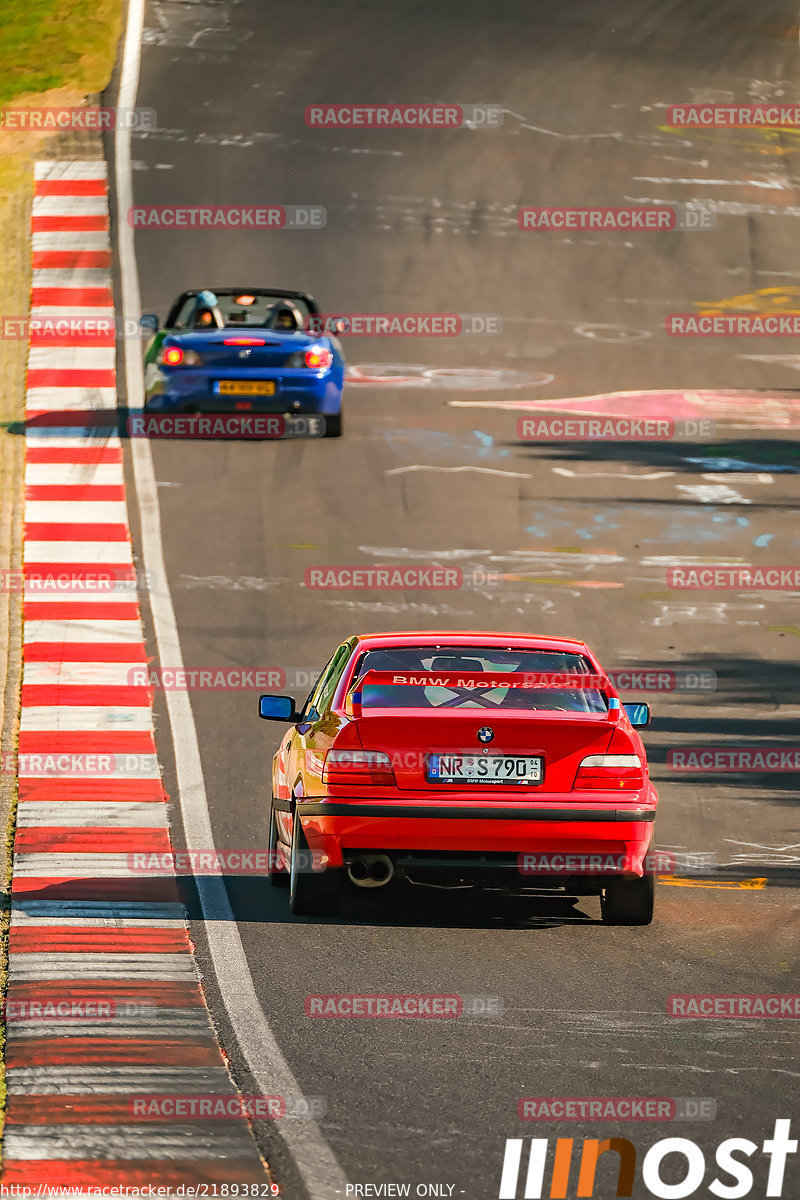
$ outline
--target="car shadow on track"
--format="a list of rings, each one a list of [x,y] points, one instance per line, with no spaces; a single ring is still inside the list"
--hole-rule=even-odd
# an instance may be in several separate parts
[[[755,471],[777,474],[800,474],[800,447],[795,439],[796,431],[788,429],[785,436],[763,437],[736,435],[737,430],[720,431],[719,437],[707,440],[640,440],[614,441],[597,439],[580,441],[515,441],[497,442],[500,447],[517,450],[521,456],[564,466],[588,464],[596,470],[598,458],[598,445],[602,445],[602,459],[605,464],[648,469],[668,469],[691,475],[702,476],[706,471],[723,472],[735,481],[736,475]]]
[[[224,881],[237,923],[329,923],[405,927],[474,928],[552,928],[567,924],[599,924],[599,901],[593,897],[574,897],[563,895],[531,895],[512,897],[493,890],[463,889],[444,889],[394,882],[381,889],[349,889],[337,912],[304,917],[295,916],[289,913],[287,891],[272,887],[267,879],[227,876]],[[178,880],[181,898],[191,919],[214,919],[203,912],[203,877],[181,876]]]

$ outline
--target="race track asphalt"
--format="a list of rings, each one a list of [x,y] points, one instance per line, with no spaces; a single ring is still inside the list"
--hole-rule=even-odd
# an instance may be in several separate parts
[[[798,134],[743,130],[669,131],[663,111],[670,103],[798,96],[797,5],[775,0],[767,9],[739,0],[499,0],[267,3],[160,0],[148,6],[138,104],[157,110],[157,127],[133,140],[136,204],[324,204],[324,231],[138,231],[135,243],[144,310],[162,315],[181,288],[238,283],[309,289],[327,312],[498,313],[504,330],[496,337],[346,340],[347,361],[380,383],[347,385],[341,441],[153,443],[167,567],[187,667],[315,669],[349,632],[409,628],[504,629],[585,637],[609,669],[651,665],[716,672],[716,691],[649,695],[655,718],[645,737],[661,801],[658,846],[716,856],[717,866],[688,886],[658,885],[656,922],[646,929],[603,928],[596,902],[472,902],[431,892],[331,921],[290,919],[283,894],[254,879],[227,880],[258,997],[304,1093],[328,1099],[322,1128],[351,1183],[455,1184],[454,1196],[495,1197],[506,1137],[629,1136],[641,1151],[665,1135],[692,1137],[707,1153],[731,1135],[761,1141],[798,1108],[797,1039],[792,1021],[678,1021],[666,1015],[670,993],[790,993],[797,987],[798,799],[795,775],[679,775],[666,764],[669,748],[698,745],[794,747],[798,715],[796,600],[782,592],[681,594],[667,588],[667,566],[691,559],[789,566],[797,561],[798,407],[793,339],[682,339],[665,335],[665,316],[714,305],[780,312],[797,306]],[[216,844],[221,848],[265,846],[270,761],[281,731],[259,723],[252,692],[192,694]],[[520,442],[517,404],[621,391],[677,393],[717,427],[710,438],[665,443]],[[518,206],[695,202],[715,211],[713,232],[525,234],[515,225]],[[502,104],[505,122],[497,130],[312,130],[303,121],[307,104],[386,101]],[[308,992],[413,992],[496,994],[505,1012],[496,1019],[309,1021],[303,1011]],[[704,1096],[717,1102],[716,1120],[675,1125],[519,1121],[520,1096]],[[503,577],[453,592],[318,592],[301,586],[307,566],[446,563]],[[242,1092],[254,1090],[218,995],[199,922],[194,930],[213,1014]],[[288,1196],[303,1194],[294,1167],[274,1129],[261,1123],[256,1134]],[[168,792],[177,794],[163,696],[155,709]],[[674,397],[638,396],[629,403],[636,414],[684,413]],[[764,1190],[765,1157],[755,1156],[756,1185]],[[616,414],[623,401],[603,400],[596,411]],[[786,1193],[800,1196],[795,1165]],[[612,1195],[612,1169],[597,1174]]]

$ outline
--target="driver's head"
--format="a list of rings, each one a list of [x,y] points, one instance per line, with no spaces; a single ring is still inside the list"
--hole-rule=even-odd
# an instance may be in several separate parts
[[[215,324],[214,315],[211,309],[207,308],[198,308],[195,314],[194,321],[194,327],[201,328],[210,326]]]
[[[298,328],[296,319],[291,310],[287,308],[282,308],[277,312],[275,320],[274,328],[278,330],[290,331],[294,331]]]

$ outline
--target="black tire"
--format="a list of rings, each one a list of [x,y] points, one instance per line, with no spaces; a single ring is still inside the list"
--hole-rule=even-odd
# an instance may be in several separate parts
[[[345,872],[339,870],[310,871],[311,854],[297,811],[293,814],[289,882],[289,909],[295,915],[314,915],[329,916],[337,913],[342,897]]]
[[[601,896],[601,911],[603,923],[608,925],[629,926],[642,926],[649,925],[653,919],[654,907],[655,877],[652,871],[648,871],[641,877],[609,879]]]
[[[289,886],[289,875],[288,871],[276,869],[275,858],[278,842],[278,834],[274,808],[271,802],[270,808],[268,845],[269,851],[269,872],[268,876],[270,884],[274,887],[285,888]]]
[[[341,411],[334,414],[324,414],[325,428],[324,438],[337,438],[342,436],[343,422]]]

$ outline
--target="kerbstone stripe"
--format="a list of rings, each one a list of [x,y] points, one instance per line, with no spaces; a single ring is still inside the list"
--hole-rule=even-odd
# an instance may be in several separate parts
[[[116,1037],[141,1037],[146,1034],[152,1037],[186,1037],[192,1035],[208,1037],[210,1032],[208,1021],[202,1009],[198,1007],[192,1009],[148,1008],[142,1003],[142,1011],[138,1017],[114,1010],[106,1019],[73,1017],[49,1020],[44,1017],[8,1019],[7,1036],[9,1040],[48,1036],[54,1037],[77,1036],[103,1037],[111,1034]]]
[[[24,639],[26,643],[45,642],[49,643],[88,642],[117,643],[128,642],[141,645],[141,628],[138,620],[101,620],[88,617],[80,620],[72,618],[25,620]]]
[[[23,755],[19,771],[19,779],[44,779],[48,777],[60,780],[70,778],[74,780],[88,779],[103,780],[111,784],[112,780],[160,779],[160,770],[155,754],[121,752],[114,755],[113,778],[110,772],[99,767],[95,771],[76,765],[74,771],[57,764],[48,769],[45,765],[34,765],[32,760],[38,756],[28,753]],[[20,864],[23,869],[39,867],[38,873],[47,875],[52,873],[43,869],[48,863],[34,864],[29,860]],[[83,867],[94,865],[84,862]],[[40,754],[38,758],[43,759],[46,755]],[[98,756],[100,752],[91,752]]]
[[[153,729],[152,714],[149,707],[105,708],[64,704],[60,706],[22,709],[20,728],[21,732],[34,731],[129,730],[144,731]]]
[[[27,462],[25,476],[26,484],[39,485],[100,485],[121,484],[125,481],[122,462],[103,462],[85,463],[57,462],[53,461],[44,463]]]
[[[48,216],[72,216],[105,215],[107,210],[106,199],[102,196],[81,196],[39,195],[34,198],[32,212],[33,217]],[[107,271],[97,271],[101,286],[109,277]],[[59,272],[59,285],[64,286],[64,274]],[[70,271],[70,276],[73,280],[78,272]],[[86,284],[74,282],[72,286],[86,286]]]
[[[40,541],[30,541],[26,547],[26,564],[43,563],[51,564],[80,562],[90,569],[99,566],[131,566],[133,562],[131,543],[119,541],[111,543],[75,541]]]
[[[12,900],[12,919],[15,924],[42,920],[49,924],[56,919],[63,924],[74,922],[101,923],[111,925],[121,925],[126,924],[164,926],[185,925],[185,911],[182,905],[175,903],[89,901],[85,900],[52,900],[17,897]]]
[[[30,1095],[78,1094],[130,1094],[235,1095],[235,1089],[225,1068],[148,1066],[71,1065],[40,1067],[7,1067],[6,1075],[9,1092]]]
[[[103,585],[90,578],[86,580],[87,573],[83,564],[79,569],[84,579],[74,572],[59,585],[55,579],[49,586],[43,586],[40,580],[26,578],[22,589],[24,598],[29,601],[36,601],[52,604],[71,604],[80,603],[86,605],[99,604],[130,604],[137,600],[134,582],[121,579],[117,582],[110,580],[108,585]]]
[[[51,803],[40,801],[30,801],[19,804],[17,820],[18,827],[53,827],[58,826],[83,827],[143,827],[162,828],[168,825],[166,810],[164,805],[140,802],[104,802],[88,805],[82,802],[59,801]]]
[[[159,860],[152,865],[148,862],[134,870],[133,853],[119,853],[110,851],[103,853],[51,853],[34,851],[27,853],[16,853],[14,863],[14,872],[16,876],[48,878],[128,878],[135,879],[162,878],[173,873],[169,866],[163,864],[161,855],[152,855]],[[147,859],[152,858],[148,852]]]
[[[60,502],[27,500],[25,504],[25,514],[24,518],[26,523],[46,522],[55,523],[78,523],[83,522],[121,524],[127,522],[127,508],[124,501],[96,501],[76,500],[68,502]]]
[[[104,422],[107,428],[116,432],[116,426],[109,423],[116,420],[116,393],[113,388],[101,386],[77,386],[73,384],[64,388],[28,388],[28,413],[83,413],[106,409],[108,414]],[[70,426],[65,420],[65,427],[50,425],[26,429],[26,437],[42,440],[57,437],[61,440],[69,436],[64,428],[73,428],[72,444],[95,442],[93,438],[86,436],[83,426]]]
[[[81,582],[99,567],[116,567],[135,585],[114,382],[117,339],[111,277],[106,163],[95,161],[37,163],[32,221],[33,261],[32,315],[39,321],[67,319],[56,341],[42,327],[32,329],[29,357],[23,606],[25,650],[19,759],[20,801],[12,884],[7,1041],[8,1110],[3,1182],[61,1187],[87,1183],[175,1182],[267,1178],[246,1120],[128,1120],[127,1109],[99,1116],[91,1096],[236,1095],[206,1008],[173,866],[148,690],[127,676],[147,661],[136,586],[86,592],[77,586],[49,594],[35,577],[66,570]],[[154,868],[136,866],[129,847],[153,847]],[[70,1096],[90,1098],[73,1113]],[[102,331],[86,329],[92,317],[104,321]]]
[[[108,370],[114,368],[116,351],[113,345],[81,346],[34,344],[30,349],[28,361],[29,369],[61,369],[78,370],[83,369],[94,370],[103,369]]]
[[[89,160],[38,160],[34,165],[34,178],[37,182],[44,181],[77,181],[98,180],[106,182],[108,174],[106,161],[98,158]]]
[[[228,1120],[223,1123],[234,1126],[222,1140],[210,1126],[223,1122],[197,1122],[193,1125],[166,1125],[159,1122],[147,1120],[138,1125],[97,1125],[45,1127],[10,1127],[5,1137],[6,1153],[16,1158],[33,1159],[65,1159],[108,1158],[121,1159],[149,1157],[177,1158],[228,1159],[231,1155],[246,1154],[253,1144],[246,1128],[236,1128],[236,1122]]]
[[[81,456],[114,451],[115,461],[119,460],[121,452],[121,441],[115,430],[113,433],[110,426],[106,428],[80,428],[71,432],[60,431],[55,427],[47,425],[30,427],[26,432],[26,439],[28,443],[28,462],[40,461],[39,455],[43,453],[48,454],[57,450],[66,451]],[[63,391],[68,389],[57,389]]]
[[[26,664],[25,685],[48,686],[80,685],[109,686],[132,686],[132,679],[140,677],[143,670],[147,673],[149,669],[132,659],[127,662],[122,661],[104,662],[81,661],[71,662],[41,662],[31,661]],[[130,672],[137,672],[137,676],[132,676]]]
[[[108,251],[110,247],[108,232],[103,230],[40,230],[34,232],[32,236],[33,252],[40,252],[50,250],[75,250]],[[31,316],[37,315],[34,309]]]
[[[187,948],[187,953],[142,954],[133,952],[100,954],[92,953],[15,953],[14,981],[58,979],[138,979],[174,981],[195,981],[198,977],[198,971]]]

